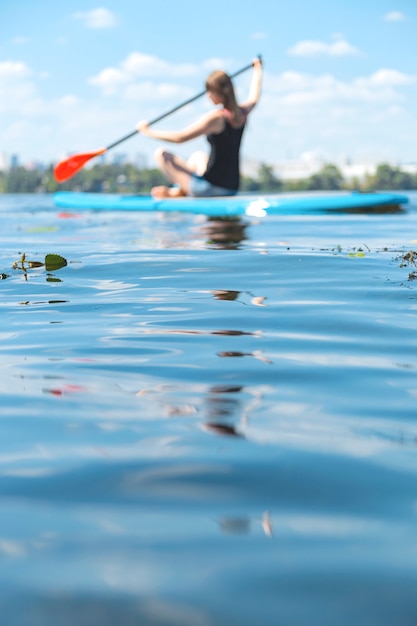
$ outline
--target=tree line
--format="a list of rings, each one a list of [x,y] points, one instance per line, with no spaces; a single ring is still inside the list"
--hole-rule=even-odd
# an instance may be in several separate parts
[[[54,180],[52,164],[46,168],[35,168],[15,167],[6,172],[0,170],[0,193],[52,193],[59,190],[116,193],[148,194],[152,186],[165,184],[165,180],[159,170],[139,168],[132,164],[96,164],[81,171],[75,176],[61,185]],[[241,191],[268,193],[282,191],[357,190],[362,191],[387,190],[410,190],[417,189],[417,174],[412,174],[385,163],[378,165],[374,174],[368,174],[362,179],[346,180],[338,167],[333,164],[326,164],[316,174],[296,180],[282,180],[276,176],[272,166],[265,164],[260,165],[255,176],[243,176],[241,182]]]

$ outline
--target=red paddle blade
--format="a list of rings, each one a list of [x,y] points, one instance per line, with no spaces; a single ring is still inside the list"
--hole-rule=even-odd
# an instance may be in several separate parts
[[[106,152],[107,148],[103,148],[92,152],[79,154],[70,156],[70,157],[58,163],[54,169],[54,175],[57,182],[61,183],[67,180],[77,173],[84,165],[89,160]]]

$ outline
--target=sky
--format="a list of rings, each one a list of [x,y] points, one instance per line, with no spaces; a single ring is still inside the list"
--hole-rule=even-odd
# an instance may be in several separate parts
[[[53,163],[70,154],[103,148],[134,130],[138,121],[158,117],[203,90],[206,75],[215,68],[234,73],[261,53],[265,65],[261,100],[249,119],[241,154],[245,160],[272,164],[318,156],[328,162],[377,163],[385,161],[400,164],[417,163],[417,0],[350,0],[344,3],[333,0],[257,0],[251,3],[234,0],[211,0],[202,4],[189,0],[153,0],[147,3],[136,0],[89,0],[17,0],[3,4],[0,10],[0,154],[19,155],[21,163],[38,162]],[[212,106],[205,96],[162,121],[158,128],[179,129],[194,121]],[[152,155],[160,143],[137,135],[112,150],[153,165]],[[234,79],[239,100],[247,97],[251,70]],[[174,148],[184,156],[207,146],[203,138]]]

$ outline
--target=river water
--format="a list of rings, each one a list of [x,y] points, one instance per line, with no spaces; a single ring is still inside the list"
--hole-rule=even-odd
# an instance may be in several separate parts
[[[386,214],[335,214],[249,218],[227,223],[198,216],[104,212],[61,212],[47,195],[0,196],[0,213],[3,220],[0,255],[1,356],[0,361],[0,624],[7,626],[132,626],[414,626],[417,622],[417,297],[417,192],[407,193],[411,201],[405,211]]]

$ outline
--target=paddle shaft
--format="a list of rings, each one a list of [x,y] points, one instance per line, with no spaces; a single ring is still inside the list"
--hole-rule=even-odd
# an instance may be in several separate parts
[[[171,115],[185,106],[197,100],[207,93],[205,89],[199,93],[176,106],[170,110],[160,115],[152,120],[148,122],[148,126],[153,125],[165,118]],[[130,133],[106,147],[106,151],[114,147],[127,140],[135,135],[140,131],[135,130]],[[254,66],[252,62],[244,67],[232,74],[229,78],[234,78]],[[262,57],[258,56],[259,60]]]

